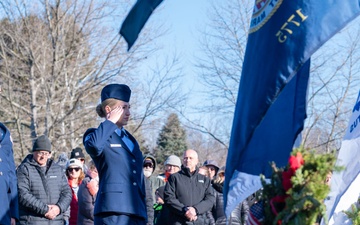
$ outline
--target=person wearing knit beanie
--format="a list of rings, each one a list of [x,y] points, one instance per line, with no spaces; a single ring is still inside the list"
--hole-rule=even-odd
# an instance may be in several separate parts
[[[47,165],[48,161],[48,160],[51,156],[51,143],[48,137],[44,135],[40,135],[35,141],[33,145],[32,151],[33,153],[33,158],[41,167],[45,167]]]
[[[166,160],[164,164],[165,168],[165,181],[167,181],[167,179],[170,175],[178,172],[179,171],[180,171],[182,163],[181,164],[181,160],[178,156],[174,155],[170,155]]]
[[[81,148],[79,147],[77,147],[71,151],[71,154],[70,159],[75,158],[75,159],[79,159],[81,161],[83,159],[85,159],[85,156]]]
[[[48,137],[44,135],[40,135],[35,141],[33,145],[32,151],[46,151],[51,152],[51,143]]]
[[[174,155],[170,155],[165,161],[164,164],[164,168],[165,172],[163,174],[159,174],[157,177],[157,179],[159,179],[163,181],[164,182],[163,185],[165,185],[165,183],[170,175],[176,173],[181,170],[181,164],[182,166],[181,160],[178,156]]]
[[[49,139],[46,135],[41,135],[34,141],[31,154],[28,154],[18,167],[16,173],[18,182],[19,224],[63,224],[64,220],[68,221],[68,215],[65,213],[69,207],[72,197],[72,193],[65,174],[61,166],[56,163],[51,157],[51,143]]]

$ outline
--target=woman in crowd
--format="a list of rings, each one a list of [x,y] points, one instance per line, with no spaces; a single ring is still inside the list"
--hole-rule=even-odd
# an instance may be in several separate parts
[[[88,168],[87,173],[84,179],[79,188],[78,195],[78,204],[79,206],[77,222],[78,225],[93,225],[94,223],[94,205],[96,200],[96,196],[99,188],[99,178],[97,170],[95,165],[93,161],[91,160],[88,165]]]
[[[222,167],[222,169],[220,169],[217,175],[213,181],[212,185],[215,191],[216,200],[212,210],[212,214],[214,218],[214,220],[210,223],[212,224],[221,225],[244,225],[246,224],[249,207],[247,201],[245,200],[236,207],[231,213],[230,218],[228,218],[228,223],[226,223],[226,217],[224,211],[223,188],[223,186],[225,178],[225,171]]]
[[[68,183],[71,188],[72,192],[72,199],[70,205],[70,212],[69,225],[76,225],[77,223],[78,207],[78,193],[79,187],[81,183],[85,176],[82,165],[81,161],[77,159],[73,158],[68,161],[66,169],[66,174],[68,178]]]

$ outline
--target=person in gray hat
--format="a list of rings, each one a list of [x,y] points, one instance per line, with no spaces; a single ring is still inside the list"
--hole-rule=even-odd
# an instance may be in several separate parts
[[[51,159],[51,143],[47,136],[43,135],[37,138],[33,144],[32,153],[27,156],[18,167],[17,171],[20,224],[34,225],[49,224],[64,224],[64,221],[68,219],[64,215],[71,202],[72,194],[66,176],[61,167]]]
[[[161,174],[159,174],[157,178],[163,181],[164,183],[158,187],[165,185],[165,183],[170,175],[178,172],[181,168],[181,160],[178,156],[174,155],[170,155],[165,161],[164,163],[164,167],[165,173]]]

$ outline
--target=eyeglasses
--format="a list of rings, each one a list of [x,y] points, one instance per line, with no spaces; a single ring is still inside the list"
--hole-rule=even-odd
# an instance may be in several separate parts
[[[40,156],[45,156],[46,157],[50,155],[50,153],[48,152],[43,152],[37,151],[37,154]]]
[[[82,158],[78,159],[83,162],[86,160]]]
[[[173,167],[174,168],[179,166],[167,164],[166,167],[170,168]]]
[[[146,164],[142,167],[146,167],[144,168],[148,167],[153,168],[153,165],[151,164]]]
[[[71,172],[74,170],[77,172],[81,169],[79,168],[69,168],[67,169],[70,173]]]

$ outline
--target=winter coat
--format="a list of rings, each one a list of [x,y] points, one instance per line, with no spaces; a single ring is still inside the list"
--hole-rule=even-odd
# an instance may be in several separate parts
[[[226,225],[226,217],[224,211],[223,189],[223,183],[213,183],[213,187],[215,191],[215,194],[216,200],[212,210],[212,214],[216,225]],[[247,219],[249,208],[249,207],[246,200],[245,199],[242,203],[238,204],[235,208],[231,213],[230,217],[228,220],[228,225],[245,225]]]
[[[157,189],[158,188],[165,185],[165,181],[158,179],[157,180],[157,176],[154,176],[154,171],[155,171],[157,167],[157,163],[155,157],[149,154],[147,154],[143,156],[144,162],[146,158],[150,158],[153,162],[154,166],[152,175],[149,177],[148,178],[149,184],[151,188],[152,192],[151,191],[152,195],[153,202],[155,205],[155,192]]]
[[[152,197],[152,191],[149,180],[148,178],[145,178],[145,182],[146,196],[146,202],[147,212],[148,220],[147,225],[153,225],[154,215],[154,210],[153,205],[154,201]]]
[[[68,184],[66,176],[63,172],[61,167],[51,160],[48,160],[46,167],[42,167],[33,159],[33,155],[29,154],[19,166],[17,170],[19,201],[20,224],[33,225],[62,225],[64,221],[63,213],[66,211],[70,204],[72,195],[71,190]],[[57,205],[60,209],[60,214],[55,219],[51,220],[47,219],[45,215],[48,211],[48,205]]]
[[[186,224],[187,220],[185,216],[185,207],[193,207],[196,209],[198,216],[198,220],[193,224],[206,224],[206,212],[210,210],[213,205],[215,201],[214,193],[209,178],[203,175],[198,173],[198,167],[194,173],[190,173],[189,169],[182,166],[182,169],[177,173],[170,175],[167,183],[165,187],[164,195],[165,207],[170,210],[169,222],[167,223],[170,225]]]
[[[15,171],[16,170],[13,153],[12,143],[9,130],[1,122],[0,124],[0,160],[0,200],[1,204],[0,209],[0,224],[10,224],[11,218],[19,218],[18,204],[18,200],[17,179]]]
[[[79,208],[78,213],[77,224],[80,225],[93,225],[94,223],[94,206],[96,199],[96,195],[94,196],[91,195],[88,188],[87,189],[87,185],[91,180],[90,176],[86,176],[83,181],[79,187],[78,194],[78,202]]]

